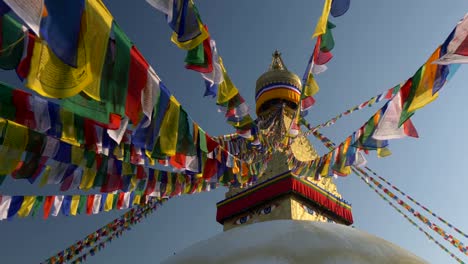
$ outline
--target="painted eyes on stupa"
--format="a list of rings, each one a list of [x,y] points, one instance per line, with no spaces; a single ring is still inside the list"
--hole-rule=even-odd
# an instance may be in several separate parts
[[[247,222],[251,219],[251,215],[245,215],[241,217],[236,220],[235,223],[237,225],[245,224]]]
[[[304,210],[307,211],[308,214],[313,215],[315,214],[315,211],[309,207],[305,205],[303,205]]]
[[[257,214],[261,215],[265,215],[269,214],[278,207],[276,204],[271,204],[267,206],[257,212]]]

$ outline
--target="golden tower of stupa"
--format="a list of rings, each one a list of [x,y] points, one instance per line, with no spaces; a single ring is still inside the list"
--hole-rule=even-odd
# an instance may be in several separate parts
[[[224,231],[243,225],[259,222],[282,219],[297,220],[306,220],[326,222],[334,222],[348,225],[352,224],[351,206],[343,201],[335,185],[330,177],[317,180],[304,174],[301,179],[292,175],[288,166],[286,151],[274,151],[265,171],[260,175],[256,184],[248,189],[232,188],[226,194],[226,199],[218,203],[217,221],[224,225]],[[279,52],[275,51],[273,55],[272,63],[267,71],[259,77],[256,83],[256,112],[259,120],[271,120],[271,116],[279,113],[280,117],[275,119],[283,122],[272,123],[267,121],[260,123],[262,127],[267,127],[277,135],[269,135],[269,137],[276,138],[286,134],[297,111],[301,93],[301,81],[299,77],[287,69]],[[298,134],[287,147],[297,160],[308,161],[316,158],[317,154],[314,148],[304,135]]]

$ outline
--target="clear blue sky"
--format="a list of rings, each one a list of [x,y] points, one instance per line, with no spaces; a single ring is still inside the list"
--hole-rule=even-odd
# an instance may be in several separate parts
[[[353,0],[348,14],[332,20],[337,26],[334,32],[336,44],[334,51],[335,58],[328,64],[329,70],[317,78],[321,91],[316,97],[317,103],[307,118],[313,124],[317,124],[405,80],[415,72],[446,37],[468,9],[468,2],[464,0],[441,1],[435,0],[412,0],[375,1]],[[438,100],[417,113],[412,119],[420,134],[420,139],[408,139],[390,142],[392,156],[384,159],[370,158],[369,165],[395,184],[463,230],[468,231],[468,216],[465,193],[468,182],[465,167],[468,161],[466,136],[468,132],[465,106],[467,98],[468,68],[464,66],[442,91]],[[324,1],[211,1],[197,1],[203,21],[207,24],[231,77],[253,110],[255,79],[268,68],[273,50],[279,49],[288,68],[302,76],[308,58],[313,48],[311,36]],[[194,243],[223,231],[215,220],[216,202],[224,198],[225,189],[221,188],[212,192],[172,199],[154,214],[90,259],[88,263],[128,263],[134,261],[145,263],[156,263]],[[169,41],[170,31],[161,14],[152,8],[143,0],[104,0],[120,25],[139,48],[169,88],[198,123],[212,135],[231,133],[232,129],[224,123],[223,115],[218,113],[214,100],[202,97],[204,87],[200,75],[184,69],[184,53]],[[59,217],[46,220],[29,218],[0,223],[0,263],[38,263],[118,216],[121,212],[111,212],[95,216]],[[405,220],[353,175],[336,181],[345,199],[352,203],[356,227],[395,243],[434,263],[451,263],[452,259]],[[322,131],[338,143],[363,124],[377,108],[375,107],[342,119],[334,126]],[[30,185],[26,182],[8,179],[0,189],[3,194],[51,194],[59,192],[57,185],[44,188]],[[12,72],[1,72],[0,80],[20,85]],[[314,139],[315,145],[321,154],[325,149]],[[457,252],[451,245],[443,244]]]

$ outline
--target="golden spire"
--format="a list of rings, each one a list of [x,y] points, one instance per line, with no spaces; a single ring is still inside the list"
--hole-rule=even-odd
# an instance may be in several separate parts
[[[272,61],[272,62],[270,65],[269,70],[286,70],[287,72],[287,69],[281,57],[281,53],[277,50],[274,50],[276,51],[271,55],[273,56]]]

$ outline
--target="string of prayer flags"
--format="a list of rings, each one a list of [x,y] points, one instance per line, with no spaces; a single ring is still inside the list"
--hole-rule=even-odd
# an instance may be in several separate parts
[[[366,101],[347,110],[343,112],[323,123],[314,127],[310,127],[310,124],[308,127],[309,131],[305,132],[304,135],[309,135],[313,133],[313,131],[317,130],[324,127],[328,127],[336,123],[337,120],[354,112],[363,109],[367,106],[367,107],[371,107],[375,104],[380,102],[384,99],[390,99],[393,97],[394,93],[399,91],[401,86],[397,86],[392,88],[380,94],[373,97]]]
[[[63,195],[41,196],[24,196],[20,195],[12,196],[4,195],[0,196],[0,220],[10,219],[17,215],[18,217],[22,218],[38,214],[41,207],[43,208],[43,218],[48,219],[50,215],[57,217],[61,213],[66,216],[74,216],[78,214],[97,214],[104,211],[117,210],[122,210],[130,208],[136,205],[140,204],[141,194],[134,192],[118,192],[116,193],[97,194],[85,195]]]
[[[89,251],[83,254],[82,253],[85,249],[90,248],[96,252],[95,246],[101,241],[105,243],[113,239],[121,236],[124,231],[130,230],[130,228],[141,221],[143,217],[145,217],[156,210],[161,203],[162,202],[150,199],[146,204],[139,205],[135,208],[133,208],[119,217],[93,232],[61,251],[42,262],[45,264],[67,262],[71,261],[75,258],[77,259],[86,260],[86,256],[90,255]],[[97,247],[101,248],[102,246]]]
[[[389,139],[395,139],[408,136],[413,137],[418,137],[418,133],[409,118],[413,115],[415,111],[423,107],[437,98],[437,94],[432,94],[434,83],[443,84],[447,82],[449,75],[440,75],[437,73],[442,71],[441,67],[446,67],[442,65],[432,63],[440,58],[442,48],[439,47],[431,56],[424,65],[419,68],[417,72],[402,85],[395,86],[395,88],[388,91],[386,98],[392,98],[368,120],[360,129],[355,132],[337,147],[324,156],[307,163],[297,161],[294,165],[299,167],[295,169],[296,173],[304,170],[311,171],[316,170],[321,161],[323,162],[326,156],[333,152],[334,158],[331,163],[336,166],[335,169],[336,174],[342,176],[349,174],[349,170],[342,171],[340,165],[343,159],[348,158],[348,153],[342,151],[345,149],[344,145],[351,137],[351,147],[347,149],[352,151],[353,147],[365,150],[376,150],[379,157],[386,157],[391,153],[387,148]],[[354,163],[344,161],[349,166]],[[311,130],[313,134],[316,130],[316,128]],[[448,71],[457,69],[447,68]]]
[[[200,72],[205,81],[206,87],[204,96],[217,96],[217,104],[228,111],[225,111],[228,123],[234,127],[239,135],[248,138],[252,136],[253,127],[255,126],[252,119],[248,113],[248,108],[239,92],[230,79],[224,67],[222,60],[217,51],[215,41],[210,38],[206,25],[203,25],[193,1],[187,0],[173,0],[169,1],[155,0],[146,0],[149,4],[166,15],[167,21],[174,32],[171,39],[178,47],[188,51],[185,60],[186,64],[186,68]],[[256,141],[254,135],[253,141]]]
[[[415,221],[410,218],[400,209],[390,200],[386,197],[380,192],[372,185],[357,171],[353,169],[353,172],[369,187],[393,208],[409,222],[425,235],[429,240],[430,241],[432,241],[437,245],[444,251],[446,252],[459,263],[463,264],[465,262],[460,259],[452,252],[443,245],[432,236],[415,222]]]
[[[362,166],[354,166],[350,169],[383,199],[389,203],[393,208],[403,216],[412,224],[416,227],[427,236],[430,240],[435,242],[439,247],[448,253],[455,259],[461,263],[464,263],[459,259],[450,251],[446,247],[441,244],[425,231],[395,205],[381,193],[372,185],[368,182],[371,178],[371,182],[390,197],[420,220],[447,240],[467,255],[468,247],[463,248],[463,244],[461,244],[459,240],[454,238],[450,235],[447,236],[445,232],[441,228],[434,224],[429,222],[426,218],[416,211],[403,201],[399,199],[392,193],[387,189],[383,187],[380,183],[371,177],[364,171],[360,167]],[[333,149],[335,145],[331,140],[316,131],[314,133],[329,149]],[[366,167],[370,171],[377,175],[373,171]]]
[[[385,182],[388,186],[390,186],[399,193],[417,205],[425,211],[429,213],[440,221],[442,222],[455,231],[466,238],[468,238],[468,235],[448,222],[448,221],[443,218],[439,216],[410,196],[402,191],[397,187],[392,184],[387,180],[381,176],[380,176],[374,171],[368,167],[364,167],[376,177],[378,177],[381,181]]]
[[[360,168],[355,168],[388,196],[394,200],[395,200],[397,204],[404,208],[419,220],[442,237],[456,248],[461,252],[468,256],[468,246],[466,246],[458,239],[454,237],[450,234],[421,214],[392,192],[386,188],[383,187],[383,185]]]

